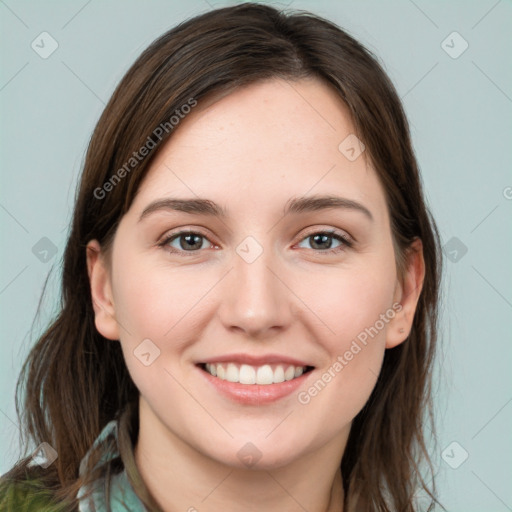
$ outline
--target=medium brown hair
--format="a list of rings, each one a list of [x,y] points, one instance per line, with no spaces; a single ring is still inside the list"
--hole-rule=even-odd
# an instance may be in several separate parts
[[[406,117],[396,90],[374,55],[348,34],[326,19],[301,11],[285,13],[268,6],[248,3],[214,10],[185,21],[155,40],[127,71],[104,110],[91,137],[77,194],[71,229],[63,259],[61,311],[33,347],[23,367],[16,391],[18,414],[34,443],[48,442],[59,454],[53,465],[38,473],[58,499],[74,508],[77,489],[86,481],[78,477],[79,463],[103,427],[112,419],[121,418],[119,442],[122,462],[139,497],[150,510],[160,510],[143,483],[135,465],[132,446],[138,435],[138,392],[128,372],[119,343],[104,338],[96,331],[86,261],[86,244],[94,238],[108,251],[122,216],[127,212],[154,156],[172,134],[172,129],[159,137],[154,132],[193,98],[199,105],[211,98],[261,80],[280,78],[291,81],[315,77],[336,91],[349,110],[356,130],[384,188],[389,211],[397,265],[401,271],[410,244],[418,237],[422,242],[426,273],[410,335],[405,342],[385,352],[381,373],[369,400],[353,421],[346,449],[340,462],[345,493],[345,510],[386,511],[415,511],[414,493],[422,487],[436,503],[434,482],[422,477],[421,464],[426,461],[432,474],[423,425],[427,415],[433,432],[431,377],[437,335],[441,256],[437,229],[425,202]],[[98,192],[122,168],[134,153],[151,141],[156,147],[100,198]],[[27,474],[25,458],[7,476],[18,480]],[[24,403],[19,407],[21,383],[26,383]],[[89,471],[88,480],[96,477]]]

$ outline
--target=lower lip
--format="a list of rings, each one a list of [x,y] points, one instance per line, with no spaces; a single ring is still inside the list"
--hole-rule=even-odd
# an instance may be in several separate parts
[[[298,389],[311,374],[312,370],[294,379],[280,383],[265,385],[261,385],[255,384],[249,385],[231,382],[213,376],[206,371],[198,367],[198,369],[204,377],[211,385],[215,386],[215,389],[232,400],[242,404],[255,405],[260,405],[274,402],[289,395]]]

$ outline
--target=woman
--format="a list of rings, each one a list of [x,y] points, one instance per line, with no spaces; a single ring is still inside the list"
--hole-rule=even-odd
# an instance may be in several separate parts
[[[247,4],[207,12],[176,27],[152,43],[122,79],[96,126],[86,157],[64,259],[62,311],[31,351],[21,376],[26,377],[25,426],[39,449],[3,476],[3,508],[16,510],[38,499],[37,510],[203,510],[417,511],[416,494],[422,487],[436,503],[434,483],[422,477],[422,462],[430,464],[423,433],[423,416],[430,411],[430,380],[435,348],[441,258],[436,227],[426,207],[406,118],[395,89],[374,57],[353,38],[329,22],[306,12],[286,15],[267,5]]]

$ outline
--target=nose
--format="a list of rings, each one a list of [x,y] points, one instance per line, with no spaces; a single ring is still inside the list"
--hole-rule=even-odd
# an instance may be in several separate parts
[[[233,259],[233,267],[224,281],[223,285],[221,303],[219,310],[220,318],[226,329],[243,333],[250,339],[263,339],[278,335],[289,326],[292,318],[293,300],[293,294],[286,284],[286,279],[282,267],[277,263],[270,250],[264,250],[260,256],[254,261],[247,260],[235,253]]]

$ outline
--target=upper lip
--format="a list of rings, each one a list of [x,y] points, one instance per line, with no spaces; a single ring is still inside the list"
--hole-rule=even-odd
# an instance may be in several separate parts
[[[261,366],[267,364],[286,364],[301,367],[313,366],[304,361],[286,356],[277,354],[267,354],[258,356],[240,353],[233,354],[229,354],[213,357],[201,361],[197,364],[208,364],[232,362],[241,364],[245,364],[253,366]]]

